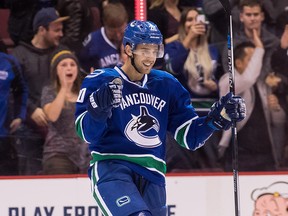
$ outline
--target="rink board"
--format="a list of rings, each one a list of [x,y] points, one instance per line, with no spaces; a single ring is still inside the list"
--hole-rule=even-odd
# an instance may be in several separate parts
[[[59,176],[55,177],[47,176],[41,177],[23,177],[14,178],[4,177],[0,178],[0,198],[1,202],[0,209],[0,215],[7,216],[91,216],[101,216],[100,212],[93,199],[90,192],[90,181],[84,176]],[[192,215],[203,216],[233,216],[235,211],[234,204],[234,197],[233,178],[232,174],[214,173],[205,173],[193,174],[183,173],[181,174],[171,174],[167,176],[167,200],[169,216],[188,216]],[[246,216],[252,215],[255,201],[251,197],[254,190],[261,188],[259,195],[269,192],[288,195],[288,172],[266,173],[240,174],[239,180],[240,190],[240,207],[241,215]]]

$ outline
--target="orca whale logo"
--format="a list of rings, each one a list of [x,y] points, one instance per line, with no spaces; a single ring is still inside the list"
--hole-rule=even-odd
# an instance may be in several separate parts
[[[153,148],[158,146],[162,144],[162,143],[158,135],[158,134],[160,127],[158,120],[150,114],[145,106],[141,106],[140,109],[140,115],[138,116],[131,114],[132,118],[128,123],[125,128],[125,134],[128,139],[133,142],[137,145],[141,147],[148,148]]]

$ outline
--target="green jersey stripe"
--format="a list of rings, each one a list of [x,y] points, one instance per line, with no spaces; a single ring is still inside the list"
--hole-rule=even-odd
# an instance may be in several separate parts
[[[122,154],[118,154],[108,153],[110,154],[101,153],[93,151],[92,153],[92,157],[93,157],[91,161],[92,164],[96,162],[97,161],[112,159],[117,159],[131,162],[147,168],[148,169],[152,171],[154,171],[164,176],[166,172],[166,162],[152,155],[147,154],[145,155],[136,155]]]

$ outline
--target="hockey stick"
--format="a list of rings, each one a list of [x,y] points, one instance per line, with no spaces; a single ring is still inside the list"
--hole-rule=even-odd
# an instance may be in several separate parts
[[[226,13],[228,21],[228,32],[227,36],[228,58],[228,63],[229,81],[229,85],[230,91],[234,96],[235,94],[235,79],[234,64],[233,43],[233,34],[232,17],[231,8],[229,0],[219,0],[221,3]],[[240,208],[239,189],[239,185],[238,164],[238,151],[237,134],[236,123],[234,120],[231,128],[232,136],[232,143],[233,149],[232,153],[233,167],[233,172],[234,192],[235,212],[235,216],[240,216]]]

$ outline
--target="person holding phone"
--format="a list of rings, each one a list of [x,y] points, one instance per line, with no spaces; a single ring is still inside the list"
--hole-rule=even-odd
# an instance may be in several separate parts
[[[207,22],[205,21],[205,17],[197,8],[188,8],[181,13],[180,25],[178,33],[178,39],[170,43],[165,46],[165,68],[176,77],[177,77],[183,86],[189,91],[192,98],[209,98],[216,99],[218,87],[215,75],[218,71],[218,64],[219,57],[217,49],[215,47],[208,45],[207,36],[208,36],[207,27]]]
[[[193,105],[198,115],[202,116],[207,114],[209,112],[209,108],[218,98],[218,85],[217,83],[222,73],[222,68],[220,61],[221,59],[217,47],[208,43],[209,27],[205,17],[201,10],[193,7],[192,8],[188,8],[182,12],[178,34],[178,39],[165,45],[165,54],[164,58],[165,64],[164,66],[167,71],[174,75],[189,92],[191,96]],[[197,163],[187,163],[187,166],[179,166],[173,159],[176,151],[174,150],[169,154],[171,158],[169,165],[170,169],[185,169],[184,167],[192,169],[210,169],[219,168],[220,166],[217,161],[217,155],[215,154],[217,146],[212,145],[208,145],[196,152],[189,152],[179,148],[177,145],[173,145],[174,141],[169,138],[172,149],[178,149],[182,152],[183,156],[181,159],[184,165],[186,157],[190,162],[190,158],[202,158],[201,162],[197,161]],[[218,135],[216,132],[208,141],[218,140]]]

